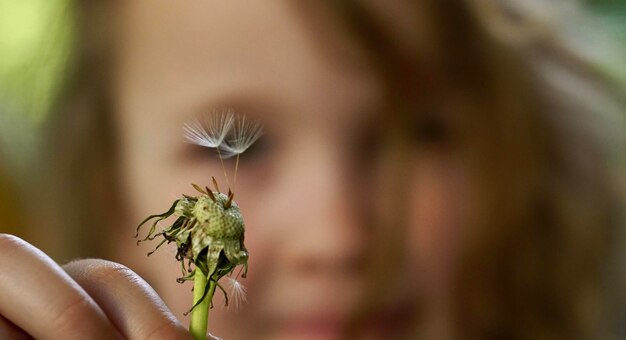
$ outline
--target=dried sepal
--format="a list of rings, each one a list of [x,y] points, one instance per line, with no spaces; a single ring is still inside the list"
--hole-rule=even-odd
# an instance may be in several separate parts
[[[202,194],[208,194],[207,191],[206,191],[201,187],[196,184],[191,183],[193,184],[192,185],[196,190]]]
[[[136,233],[134,237],[136,238],[138,237],[140,228],[151,219],[156,219],[152,225],[149,232],[145,238],[137,241],[137,245],[138,244],[143,241],[149,240],[156,228],[156,224],[160,221],[172,215],[175,211],[175,209],[179,202],[177,199],[172,205],[166,212],[162,214],[150,215],[139,224],[136,229]]]
[[[216,199],[212,191],[207,187],[206,186],[207,194],[212,201],[216,202]]]
[[[220,192],[219,186],[217,181],[214,176],[211,176],[214,187],[217,192]]]

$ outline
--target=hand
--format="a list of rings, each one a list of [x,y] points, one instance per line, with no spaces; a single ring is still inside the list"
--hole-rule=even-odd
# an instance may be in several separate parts
[[[191,339],[190,335],[180,324],[153,289],[140,277],[125,266],[108,261],[93,259],[75,261],[61,267],[39,249],[12,235],[0,234],[0,339],[27,339],[31,337],[39,339]]]

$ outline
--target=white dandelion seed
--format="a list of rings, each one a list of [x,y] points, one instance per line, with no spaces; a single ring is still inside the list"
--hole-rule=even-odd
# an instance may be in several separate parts
[[[230,297],[230,301],[229,308],[232,306],[235,310],[239,310],[243,304],[247,302],[246,292],[246,288],[238,281],[230,277],[227,277],[227,285],[228,293]]]
[[[185,123],[183,127],[185,140],[189,142],[198,145],[210,148],[218,148],[223,143],[235,120],[234,114],[231,109],[221,112],[214,111],[213,114],[208,117],[204,120],[205,126],[197,119],[189,123]]]
[[[257,120],[246,119],[246,116],[238,116],[232,124],[232,128],[225,141],[220,145],[221,155],[222,158],[228,158],[242,154],[246,150],[263,135],[264,131],[261,123]]]
[[[210,333],[208,333],[208,338],[214,340],[223,340],[222,338],[215,336]]]

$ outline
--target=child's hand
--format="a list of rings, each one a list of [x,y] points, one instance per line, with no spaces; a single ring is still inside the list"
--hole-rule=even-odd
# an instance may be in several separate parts
[[[190,339],[188,332],[182,327],[157,294],[141,277],[122,265],[108,261],[91,259],[75,261],[61,267],[40,250],[12,235],[0,234],[0,339],[30,338],[28,335],[40,339]]]

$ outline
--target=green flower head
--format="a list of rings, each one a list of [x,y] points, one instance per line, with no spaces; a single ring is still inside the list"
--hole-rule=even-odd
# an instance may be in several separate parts
[[[196,270],[201,270],[205,276],[217,282],[223,277],[232,273],[238,265],[243,267],[242,277],[246,276],[247,271],[248,253],[244,243],[245,224],[239,207],[233,200],[232,192],[228,195],[195,185],[193,186],[202,194],[196,197],[186,195],[175,201],[171,208],[165,213],[148,217],[138,226],[137,231],[148,221],[153,220],[152,225],[146,237],[137,242],[152,240],[158,237],[163,238],[150,255],[165,243],[175,242],[177,249],[176,259],[180,262],[183,276],[177,279],[180,283],[193,279]],[[166,219],[172,215],[178,217],[171,225],[157,233],[155,228],[159,222]],[[190,269],[193,262],[195,269]]]

